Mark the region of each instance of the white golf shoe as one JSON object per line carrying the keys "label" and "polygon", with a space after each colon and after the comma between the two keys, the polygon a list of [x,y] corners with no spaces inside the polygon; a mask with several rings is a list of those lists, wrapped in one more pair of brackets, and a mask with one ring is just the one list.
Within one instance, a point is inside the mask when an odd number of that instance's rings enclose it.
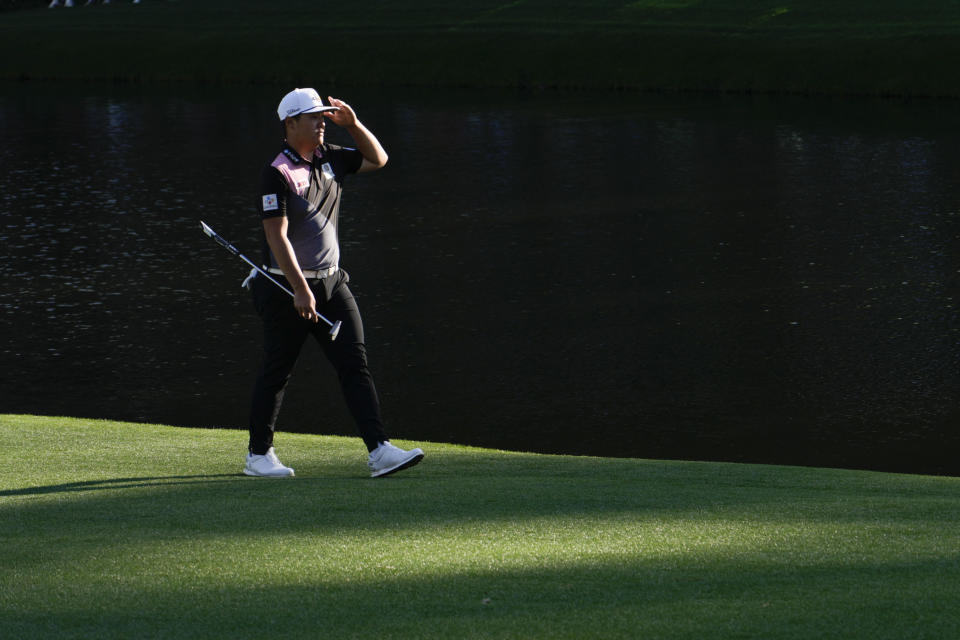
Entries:
{"label": "white golf shoe", "polygon": [[285,466],[280,462],[274,451],[272,446],[265,455],[256,455],[249,452],[246,459],[246,464],[243,471],[245,475],[264,477],[294,477],[294,469]]}
{"label": "white golf shoe", "polygon": [[408,451],[401,449],[393,445],[388,441],[384,441],[369,455],[368,466],[371,472],[371,477],[382,477],[413,466],[420,462],[425,455],[419,447]]}

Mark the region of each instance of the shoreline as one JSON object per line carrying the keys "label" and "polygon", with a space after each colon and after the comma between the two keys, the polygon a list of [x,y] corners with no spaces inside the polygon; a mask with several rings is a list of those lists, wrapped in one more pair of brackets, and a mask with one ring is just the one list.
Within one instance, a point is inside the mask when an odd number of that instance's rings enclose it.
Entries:
{"label": "shoreline", "polygon": [[[118,84],[213,86],[308,83],[330,86],[489,88],[573,91],[873,96],[878,97],[960,97],[960,80],[954,72],[960,56],[960,9],[940,9],[921,3],[908,18],[896,18],[897,3],[863,4],[854,24],[849,16],[857,8],[830,9],[847,23],[833,23],[826,9],[811,7],[771,14],[760,9],[745,9],[730,0],[719,0],[707,10],[693,6],[668,12],[651,1],[618,6],[598,0],[575,7],[558,8],[554,17],[544,2],[519,3],[494,10],[479,0],[452,7],[439,7],[422,0],[407,8],[338,7],[337,13],[310,11],[298,22],[297,2],[266,8],[254,1],[196,0],[188,5],[158,0],[137,5],[118,3],[65,10],[29,9],[5,11],[0,26],[0,56],[9,61],[0,72],[0,80],[8,82],[105,82]],[[317,66],[306,70],[283,61],[293,43],[310,42],[321,32]]]}

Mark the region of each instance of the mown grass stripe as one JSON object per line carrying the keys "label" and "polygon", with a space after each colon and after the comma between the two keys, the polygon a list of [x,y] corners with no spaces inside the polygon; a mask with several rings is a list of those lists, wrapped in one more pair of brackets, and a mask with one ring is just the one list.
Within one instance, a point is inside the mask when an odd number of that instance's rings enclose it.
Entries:
{"label": "mown grass stripe", "polygon": [[64,418],[0,415],[0,437],[12,444],[0,483],[0,627],[20,638],[136,637],[201,638],[247,635],[264,624],[284,637],[500,638],[667,637],[863,638],[952,637],[960,628],[956,604],[960,589],[960,479],[807,468],[535,455],[424,442],[426,461],[407,473],[379,481],[367,478],[360,439],[280,433],[277,446],[283,460],[298,470],[295,480],[263,480],[240,475],[246,433],[238,430],[193,429]]}

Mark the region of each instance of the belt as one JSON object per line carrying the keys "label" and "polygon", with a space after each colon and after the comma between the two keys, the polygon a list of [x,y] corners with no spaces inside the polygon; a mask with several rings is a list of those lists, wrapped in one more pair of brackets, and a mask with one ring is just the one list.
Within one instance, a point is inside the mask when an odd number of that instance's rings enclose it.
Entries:
{"label": "belt", "polygon": [[[301,270],[305,279],[324,279],[335,274],[338,270],[338,266],[335,265],[325,270],[316,271],[312,270]],[[267,269],[269,273],[277,275],[284,275],[282,269],[278,268],[271,268]]]}

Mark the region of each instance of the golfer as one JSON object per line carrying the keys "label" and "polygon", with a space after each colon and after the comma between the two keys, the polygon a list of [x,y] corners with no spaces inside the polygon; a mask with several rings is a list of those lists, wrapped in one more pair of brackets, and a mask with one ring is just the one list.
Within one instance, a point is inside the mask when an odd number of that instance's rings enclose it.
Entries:
{"label": "golfer", "polygon": [[[357,304],[347,285],[350,276],[340,268],[340,250],[337,231],[341,190],[346,176],[381,169],[389,158],[378,140],[358,119],[350,105],[330,97],[326,106],[314,89],[298,88],[283,96],[277,111],[286,136],[281,150],[262,172],[259,206],[264,242],[264,259],[270,273],[285,277],[294,294],[294,299],[263,276],[252,275],[247,284],[264,327],[263,360],[258,371],[252,399],[249,428],[249,448],[244,473],[254,476],[281,477],[294,476],[294,470],[281,464],[273,448],[275,426],[287,382],[306,338],[312,334],[337,372],[346,403],[369,453],[368,464],[372,477],[384,476],[417,464],[423,457],[422,449],[402,450],[388,441],[381,418],[379,402],[367,360],[363,328]],[[354,140],[355,150],[323,142],[327,121],[344,128]],[[318,324],[318,313],[343,324],[336,339],[331,341],[325,325]]]}

